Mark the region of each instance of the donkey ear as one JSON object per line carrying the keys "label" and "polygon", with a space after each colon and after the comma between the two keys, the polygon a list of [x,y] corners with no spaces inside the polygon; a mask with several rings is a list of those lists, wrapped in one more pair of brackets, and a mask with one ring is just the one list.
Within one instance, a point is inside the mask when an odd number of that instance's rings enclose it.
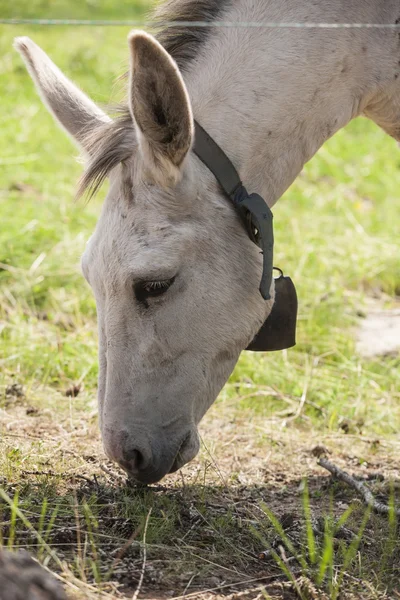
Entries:
{"label": "donkey ear", "polygon": [[134,31],[128,37],[131,54],[130,83],[129,88],[129,103],[131,114],[137,129],[143,161],[148,175],[162,186],[172,186],[178,182],[181,176],[181,166],[190,148],[193,139],[194,125],[190,102],[187,90],[176,63],[158,42],[151,36],[141,31]]}
{"label": "donkey ear", "polygon": [[63,74],[39,46],[27,37],[20,37],[15,39],[14,46],[21,55],[44,103],[55,118],[80,147],[85,151],[85,135],[89,129],[111,120],[103,111],[69,80]]}

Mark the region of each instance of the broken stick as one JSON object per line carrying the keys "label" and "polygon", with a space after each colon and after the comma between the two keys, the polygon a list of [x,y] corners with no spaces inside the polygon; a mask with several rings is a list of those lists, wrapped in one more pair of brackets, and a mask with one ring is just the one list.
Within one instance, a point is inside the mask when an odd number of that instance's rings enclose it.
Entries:
{"label": "broken stick", "polygon": [[325,458],[320,458],[318,461],[318,465],[329,471],[333,476],[342,481],[357,491],[362,497],[365,503],[373,509],[377,514],[388,515],[393,510],[396,515],[400,518],[400,509],[393,509],[389,506],[378,501],[364,482],[358,481]]}

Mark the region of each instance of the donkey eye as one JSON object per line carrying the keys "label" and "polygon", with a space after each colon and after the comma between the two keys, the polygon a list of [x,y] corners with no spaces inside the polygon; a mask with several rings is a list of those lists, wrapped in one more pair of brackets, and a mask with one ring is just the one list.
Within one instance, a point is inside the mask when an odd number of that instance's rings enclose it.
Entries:
{"label": "donkey eye", "polygon": [[149,298],[153,297],[157,297],[165,294],[175,281],[175,277],[167,280],[159,281],[142,281],[135,285],[135,293],[137,300],[142,302]]}

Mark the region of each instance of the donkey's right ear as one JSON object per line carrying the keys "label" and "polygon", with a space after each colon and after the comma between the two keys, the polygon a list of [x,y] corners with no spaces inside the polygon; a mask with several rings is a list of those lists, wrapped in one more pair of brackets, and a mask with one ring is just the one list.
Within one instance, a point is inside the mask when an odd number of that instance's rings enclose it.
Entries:
{"label": "donkey's right ear", "polygon": [[27,37],[20,37],[15,39],[14,46],[21,55],[44,103],[60,125],[64,128],[84,152],[88,150],[85,141],[85,134],[93,127],[109,122],[110,118],[92,101],[70,81],[62,73],[41,48]]}

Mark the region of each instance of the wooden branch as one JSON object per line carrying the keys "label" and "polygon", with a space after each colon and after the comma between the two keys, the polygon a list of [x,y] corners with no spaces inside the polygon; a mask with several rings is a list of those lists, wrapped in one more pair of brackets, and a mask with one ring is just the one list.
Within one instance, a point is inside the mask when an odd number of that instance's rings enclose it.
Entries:
{"label": "wooden branch", "polygon": [[[384,515],[390,514],[393,509],[387,505],[378,501],[364,482],[355,479],[346,472],[342,470],[327,459],[322,457],[318,461],[318,465],[329,471],[333,476],[342,481],[357,491],[362,497],[365,503],[373,509],[376,513]],[[394,513],[400,518],[400,509],[394,509]]]}

